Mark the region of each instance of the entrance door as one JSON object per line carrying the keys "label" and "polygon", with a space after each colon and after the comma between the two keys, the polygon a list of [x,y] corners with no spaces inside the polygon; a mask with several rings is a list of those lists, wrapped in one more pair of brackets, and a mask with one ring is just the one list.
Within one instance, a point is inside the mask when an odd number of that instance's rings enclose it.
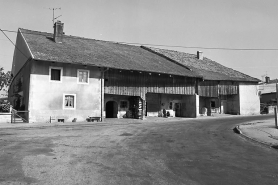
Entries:
{"label": "entrance door", "polygon": [[181,113],[181,103],[175,103],[175,117],[181,117],[182,116]]}
{"label": "entrance door", "polygon": [[118,106],[117,102],[113,101],[108,101],[106,104],[106,118],[117,118],[118,110]]}

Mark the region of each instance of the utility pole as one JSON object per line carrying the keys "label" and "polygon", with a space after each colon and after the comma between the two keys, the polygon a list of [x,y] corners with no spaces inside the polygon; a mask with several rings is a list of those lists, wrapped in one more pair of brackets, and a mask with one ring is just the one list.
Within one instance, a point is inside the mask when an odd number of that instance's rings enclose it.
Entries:
{"label": "utility pole", "polygon": [[278,102],[278,80],[276,77],[276,102],[275,115],[275,125],[278,130],[277,121],[277,116]]}
{"label": "utility pole", "polygon": [[52,22],[53,20],[53,27],[54,25],[54,21],[58,18],[62,16],[62,15],[59,16],[55,18],[55,13],[54,15],[55,10],[60,9],[61,11],[61,8],[48,8],[53,11],[53,17]]}

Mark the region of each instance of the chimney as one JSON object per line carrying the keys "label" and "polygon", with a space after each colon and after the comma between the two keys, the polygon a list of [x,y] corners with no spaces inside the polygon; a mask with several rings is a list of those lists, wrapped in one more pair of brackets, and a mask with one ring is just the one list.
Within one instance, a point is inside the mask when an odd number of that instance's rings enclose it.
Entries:
{"label": "chimney", "polygon": [[53,38],[56,43],[62,43],[63,39],[63,33],[64,35],[63,31],[64,23],[62,23],[62,22],[58,20],[54,25],[54,33]]}
{"label": "chimney", "polygon": [[269,83],[270,79],[270,77],[266,76],[265,79],[265,83]]}
{"label": "chimney", "polygon": [[203,60],[203,52],[201,51],[197,51],[197,57],[199,60]]}

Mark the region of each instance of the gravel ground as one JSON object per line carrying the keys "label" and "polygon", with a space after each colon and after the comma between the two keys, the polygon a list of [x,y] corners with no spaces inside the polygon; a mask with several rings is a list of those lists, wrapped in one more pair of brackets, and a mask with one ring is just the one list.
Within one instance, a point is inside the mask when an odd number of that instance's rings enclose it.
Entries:
{"label": "gravel ground", "polygon": [[[0,184],[95,184],[100,185],[105,184],[190,184],[273,184],[278,183],[276,174],[278,170],[277,166],[272,166],[274,161],[278,161],[277,152],[272,150],[261,147],[244,140],[233,133],[231,128],[238,123],[234,123],[230,118],[225,125],[221,119],[210,119],[210,122],[204,120],[194,120],[171,122],[162,122],[107,125],[89,125],[61,126],[34,128],[23,128],[1,129],[0,134]],[[223,134],[218,128],[227,131]],[[251,154],[256,153],[251,157],[245,157]],[[235,147],[243,149],[235,151]],[[206,124],[212,124],[209,128]],[[265,155],[270,156],[265,159]],[[247,143],[248,147],[244,147]]]}

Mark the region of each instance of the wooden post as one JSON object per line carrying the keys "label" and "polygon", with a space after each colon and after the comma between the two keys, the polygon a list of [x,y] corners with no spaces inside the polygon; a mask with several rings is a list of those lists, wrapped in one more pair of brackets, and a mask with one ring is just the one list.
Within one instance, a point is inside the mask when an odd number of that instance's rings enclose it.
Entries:
{"label": "wooden post", "polygon": [[276,79],[276,100],[277,102],[276,107],[274,111],[275,111],[275,126],[278,130],[277,123],[277,116],[278,102],[278,79]]}
{"label": "wooden post", "polygon": [[13,110],[11,105],[10,104],[10,109],[11,119],[11,123],[13,123]]}
{"label": "wooden post", "polygon": [[277,123],[277,108],[274,108],[275,116],[275,128],[277,128],[278,130]]}

